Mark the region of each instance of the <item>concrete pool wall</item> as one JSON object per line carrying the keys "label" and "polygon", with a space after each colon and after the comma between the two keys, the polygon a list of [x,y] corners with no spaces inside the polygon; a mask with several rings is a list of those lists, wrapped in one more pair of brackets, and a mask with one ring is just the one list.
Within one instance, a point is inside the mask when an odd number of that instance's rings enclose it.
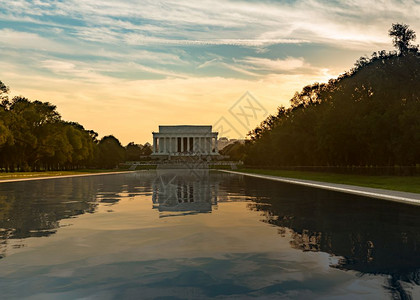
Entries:
{"label": "concrete pool wall", "polygon": [[256,174],[234,171],[224,170],[220,170],[220,171],[228,173],[236,174],[253,177],[277,181],[286,183],[295,184],[311,187],[353,194],[363,196],[408,204],[415,205],[420,205],[420,194],[373,188],[349,185],[341,184],[330,183],[315,181],[282,177],[276,176]]}

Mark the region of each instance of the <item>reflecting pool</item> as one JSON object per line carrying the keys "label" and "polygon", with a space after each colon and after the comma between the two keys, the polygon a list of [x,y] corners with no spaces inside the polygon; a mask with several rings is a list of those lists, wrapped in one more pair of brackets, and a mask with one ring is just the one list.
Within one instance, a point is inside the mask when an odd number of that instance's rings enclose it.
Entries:
{"label": "reflecting pool", "polygon": [[221,298],[244,299],[260,297],[267,299],[420,299],[420,207],[305,187],[226,173],[195,170],[158,170],[124,174],[53,179],[0,184],[0,298],[27,299],[190,299]]}

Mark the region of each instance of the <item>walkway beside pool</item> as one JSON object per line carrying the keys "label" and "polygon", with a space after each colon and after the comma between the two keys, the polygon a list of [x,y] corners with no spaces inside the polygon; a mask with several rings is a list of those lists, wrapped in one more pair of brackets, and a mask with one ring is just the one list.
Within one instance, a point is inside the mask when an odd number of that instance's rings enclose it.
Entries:
{"label": "walkway beside pool", "polygon": [[235,171],[223,170],[219,170],[223,172],[265,179],[288,183],[329,190],[353,194],[363,196],[382,199],[391,201],[404,203],[414,205],[420,205],[420,194],[416,193],[403,192],[397,191],[364,187],[351,185],[330,183],[324,182],[291,178],[282,177],[269,175],[265,175],[249,173]]}
{"label": "walkway beside pool", "polygon": [[79,177],[91,176],[106,175],[114,175],[128,173],[132,173],[136,171],[117,171],[115,172],[111,172],[91,173],[82,174],[66,175],[51,176],[37,177],[24,178],[8,179],[0,180],[0,183],[16,182],[27,181],[39,180],[54,179],[66,178]]}

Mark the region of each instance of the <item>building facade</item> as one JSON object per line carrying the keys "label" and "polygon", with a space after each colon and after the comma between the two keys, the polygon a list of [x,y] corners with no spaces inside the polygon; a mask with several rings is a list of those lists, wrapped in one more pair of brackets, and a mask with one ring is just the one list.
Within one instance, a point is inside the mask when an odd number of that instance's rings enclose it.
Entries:
{"label": "building facade", "polygon": [[153,132],[153,150],[152,157],[172,159],[173,158],[191,156],[203,156],[207,157],[218,156],[218,132],[212,132],[212,126],[208,125],[179,125],[177,126],[159,126],[159,132]]}

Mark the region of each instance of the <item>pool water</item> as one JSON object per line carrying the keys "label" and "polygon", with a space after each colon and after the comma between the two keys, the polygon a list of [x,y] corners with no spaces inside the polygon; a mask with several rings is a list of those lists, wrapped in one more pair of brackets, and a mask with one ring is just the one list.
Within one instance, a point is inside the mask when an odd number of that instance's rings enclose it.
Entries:
{"label": "pool water", "polygon": [[413,206],[215,171],[191,170],[159,170],[132,173],[42,180],[0,184],[0,299],[204,299],[208,298],[237,299],[259,298],[268,299],[404,299],[420,297],[420,207]]}

